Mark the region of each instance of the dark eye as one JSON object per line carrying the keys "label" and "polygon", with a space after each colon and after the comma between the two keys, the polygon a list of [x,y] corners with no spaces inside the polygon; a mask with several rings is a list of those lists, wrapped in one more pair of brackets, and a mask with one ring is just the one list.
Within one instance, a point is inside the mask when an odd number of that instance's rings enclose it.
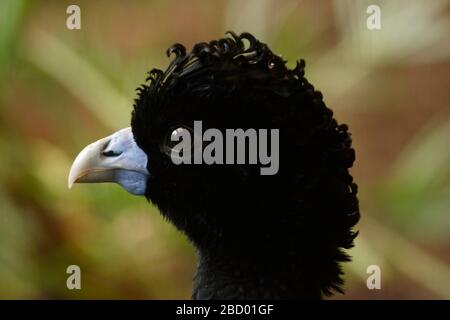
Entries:
{"label": "dark eye", "polygon": [[190,134],[189,129],[183,127],[179,127],[179,128],[174,129],[170,134],[168,138],[167,145],[170,147],[172,147],[181,141],[184,135],[185,136],[186,134]]}
{"label": "dark eye", "polygon": [[[169,155],[174,154],[172,153],[178,154],[180,150],[176,150],[175,147],[187,136],[191,137],[191,129],[187,127],[185,127],[179,126],[181,127],[176,127],[172,129],[167,133],[166,137],[163,142],[162,149],[165,153]],[[186,147],[184,151],[187,151]]]}
{"label": "dark eye", "polygon": [[108,150],[110,151],[103,151],[102,154],[103,156],[108,157],[116,157],[120,155],[121,155],[122,152],[116,152],[112,150]]}

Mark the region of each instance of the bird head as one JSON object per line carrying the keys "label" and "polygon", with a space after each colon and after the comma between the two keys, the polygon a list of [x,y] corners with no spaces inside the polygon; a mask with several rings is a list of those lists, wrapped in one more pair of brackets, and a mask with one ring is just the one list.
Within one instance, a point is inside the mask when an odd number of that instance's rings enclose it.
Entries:
{"label": "bird head", "polygon": [[[143,195],[157,206],[163,215],[188,236],[201,251],[223,250],[246,256],[264,255],[269,250],[275,255],[284,255],[300,244],[305,248],[312,248],[333,256],[333,261],[348,259],[338,248],[351,248],[355,234],[351,230],[359,218],[356,185],[348,171],[354,161],[354,152],[346,125],[339,125],[323,101],[322,95],[304,77],[305,62],[301,59],[292,70],[287,67],[285,61],[249,33],[239,35],[229,32],[227,37],[214,41],[196,44],[189,54],[181,44],[175,44],[166,53],[173,58],[165,71],[154,69],[150,71],[146,83],[139,87],[132,114],[131,127],[117,132],[86,147],[76,158],[69,176],[69,185],[80,182],[116,182],[132,194]],[[174,146],[173,135],[185,131],[195,134],[192,129],[195,121],[202,121],[203,131],[213,128],[223,132],[228,129],[279,129],[279,170],[274,175],[260,175],[260,164],[176,164],[170,156]],[[333,264],[334,274],[322,287],[338,287],[340,270]],[[192,153],[198,152],[193,145]]]}

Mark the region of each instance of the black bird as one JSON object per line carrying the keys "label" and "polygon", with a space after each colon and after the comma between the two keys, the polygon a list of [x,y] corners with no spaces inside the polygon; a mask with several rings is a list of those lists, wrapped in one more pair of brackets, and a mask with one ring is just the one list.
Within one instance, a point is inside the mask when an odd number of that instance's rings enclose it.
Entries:
{"label": "black bird", "polygon": [[[343,250],[351,248],[357,233],[351,230],[360,218],[356,184],[348,171],[356,159],[347,125],[338,123],[323,101],[322,95],[304,77],[305,61],[299,60],[293,69],[287,68],[286,62],[249,33],[236,34],[229,31],[223,39],[196,44],[189,54],[181,44],[174,44],[167,52],[168,56],[174,56],[166,70],[151,69],[145,85],[139,87],[132,114],[131,126],[86,147],[75,160],[69,176],[69,187],[75,182],[116,182],[131,193],[144,196],[157,206],[162,214],[191,240],[198,253],[198,263],[193,292],[193,299],[319,299],[336,291],[343,292],[341,263],[351,259]],[[279,171],[273,175],[260,175],[260,166],[252,164],[214,165],[174,164],[169,155],[174,143],[171,138],[175,132],[191,129],[195,120],[203,121],[203,129],[252,128],[279,128]]]}

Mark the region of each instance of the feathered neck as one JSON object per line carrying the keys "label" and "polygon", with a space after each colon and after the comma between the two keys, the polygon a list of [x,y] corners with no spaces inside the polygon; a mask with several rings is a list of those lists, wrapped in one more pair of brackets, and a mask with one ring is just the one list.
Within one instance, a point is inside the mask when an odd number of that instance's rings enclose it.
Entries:
{"label": "feathered neck", "polygon": [[[311,251],[307,248],[299,248],[295,250],[290,248],[283,252],[268,252],[263,256],[239,256],[225,253],[219,250],[214,252],[198,252],[198,264],[194,282],[193,299],[235,299],[239,300],[278,299],[299,299],[314,300],[321,299],[323,294],[330,294],[330,286],[340,292],[339,285],[343,283],[340,278],[341,271],[334,257],[342,253],[335,250],[315,252],[321,248]],[[329,283],[336,283],[335,287]]]}

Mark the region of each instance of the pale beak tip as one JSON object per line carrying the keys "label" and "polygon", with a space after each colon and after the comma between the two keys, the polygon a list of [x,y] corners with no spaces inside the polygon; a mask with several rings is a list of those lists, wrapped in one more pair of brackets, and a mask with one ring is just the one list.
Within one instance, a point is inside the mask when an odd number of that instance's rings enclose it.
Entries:
{"label": "pale beak tip", "polygon": [[74,186],[73,185],[76,181],[77,180],[73,179],[72,175],[69,174],[68,181],[68,189],[70,189]]}
{"label": "pale beak tip", "polygon": [[72,166],[69,173],[68,180],[68,189],[71,189],[73,187],[74,183],[77,183],[78,179],[76,176],[76,170],[73,168],[75,167],[73,164]]}

